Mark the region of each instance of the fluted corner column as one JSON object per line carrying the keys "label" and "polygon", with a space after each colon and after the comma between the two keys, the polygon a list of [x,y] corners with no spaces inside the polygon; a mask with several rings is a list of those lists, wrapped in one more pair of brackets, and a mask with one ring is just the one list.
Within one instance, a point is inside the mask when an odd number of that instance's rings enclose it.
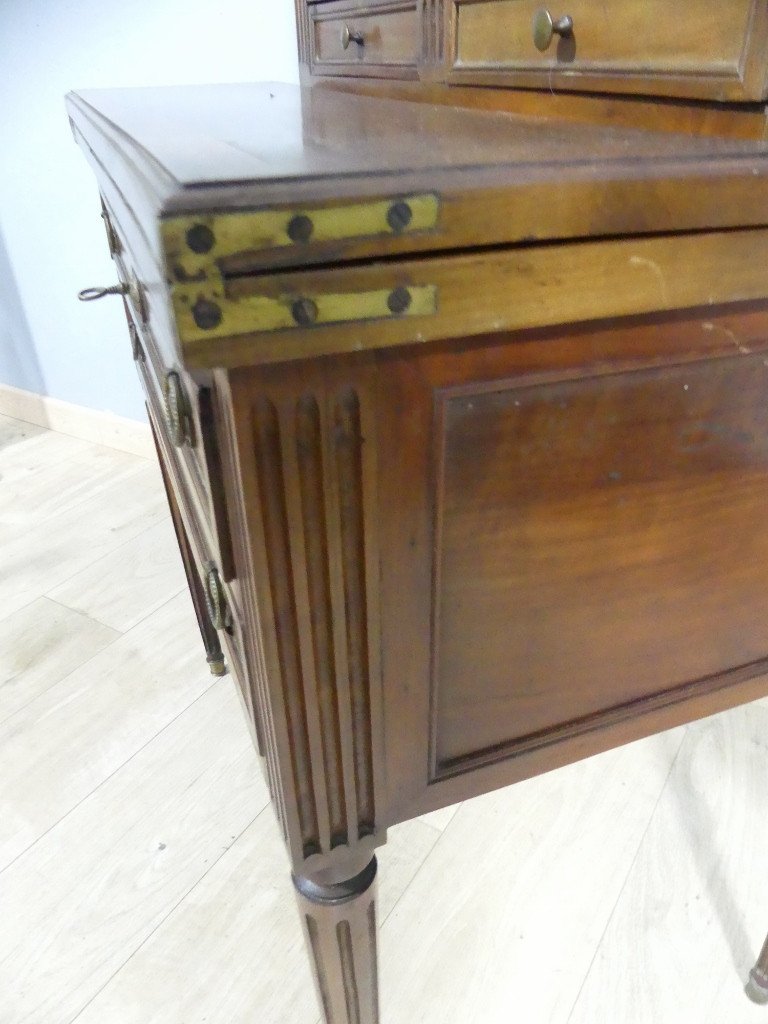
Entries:
{"label": "fluted corner column", "polygon": [[755,966],[750,973],[749,980],[746,987],[747,995],[755,1002],[761,1004],[768,1004],[768,938],[767,938],[757,962]]}
{"label": "fluted corner column", "polygon": [[377,863],[375,856],[360,873],[347,881],[324,885],[305,876],[293,876],[307,947],[310,957],[318,996],[324,1015],[325,1024],[380,1024],[379,1007],[377,953],[376,885]]}

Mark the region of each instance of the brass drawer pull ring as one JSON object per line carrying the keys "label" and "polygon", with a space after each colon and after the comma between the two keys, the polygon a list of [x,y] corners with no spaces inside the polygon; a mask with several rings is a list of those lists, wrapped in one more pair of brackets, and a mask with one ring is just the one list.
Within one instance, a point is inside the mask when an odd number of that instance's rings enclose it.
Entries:
{"label": "brass drawer pull ring", "polygon": [[204,577],[206,604],[210,620],[216,630],[226,630],[231,628],[232,621],[223,587],[218,570],[214,564],[210,562],[204,566]]}
{"label": "brass drawer pull ring", "polygon": [[187,397],[179,375],[176,371],[171,371],[166,374],[163,384],[163,392],[165,404],[166,423],[171,441],[176,448],[192,442],[191,420]]}
{"label": "brass drawer pull ring", "polygon": [[549,47],[555,34],[563,37],[569,37],[573,34],[574,25],[572,17],[567,15],[555,20],[547,9],[541,8],[535,12],[533,23],[533,37],[536,48],[544,53]]}
{"label": "brass drawer pull ring", "polygon": [[341,30],[341,44],[343,49],[347,50],[351,42],[353,42],[361,46],[365,44],[365,38],[363,33],[358,31],[350,30],[349,26],[345,24]]}
{"label": "brass drawer pull ring", "polygon": [[126,295],[129,291],[129,285],[121,283],[107,287],[92,287],[83,289],[78,292],[78,300],[85,302],[94,301],[110,295]]}

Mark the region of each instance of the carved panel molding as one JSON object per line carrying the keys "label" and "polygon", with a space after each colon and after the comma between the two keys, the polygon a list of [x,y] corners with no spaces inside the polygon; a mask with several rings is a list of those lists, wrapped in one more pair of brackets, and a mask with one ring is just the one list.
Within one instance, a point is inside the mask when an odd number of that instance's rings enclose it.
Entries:
{"label": "carved panel molding", "polygon": [[[345,386],[326,396],[321,389],[304,389],[278,394],[263,389],[251,399],[253,475],[257,497],[261,562],[258,612],[264,669],[260,700],[266,707],[265,743],[271,785],[282,793],[277,801],[295,861],[344,855],[363,844],[372,847],[384,837],[377,837],[377,799],[373,768],[378,716],[378,680],[376,594],[377,576],[373,530],[374,446],[365,443],[361,397],[357,389]],[[278,743],[274,729],[281,730],[288,743]],[[281,771],[276,750],[284,751]]]}

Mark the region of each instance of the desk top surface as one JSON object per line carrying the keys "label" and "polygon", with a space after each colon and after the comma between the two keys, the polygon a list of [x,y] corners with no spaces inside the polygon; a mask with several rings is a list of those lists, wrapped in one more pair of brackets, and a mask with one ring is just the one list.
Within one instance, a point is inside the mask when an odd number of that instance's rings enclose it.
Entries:
{"label": "desk top surface", "polygon": [[326,88],[263,83],[256,84],[93,90],[71,95],[72,108],[112,129],[117,139],[138,152],[147,172],[164,179],[170,188],[195,190],[212,185],[266,185],[277,182],[298,184],[396,175],[451,174],[496,171],[495,180],[510,184],[535,177],[582,173],[636,176],[675,166],[683,174],[697,168],[748,162],[764,174],[768,147],[765,142],[647,132],[624,128],[573,124],[506,113],[479,111],[342,93]]}
{"label": "desk top surface", "polygon": [[[419,342],[562,322],[764,297],[764,274],[754,263],[768,219],[768,144],[761,142],[595,126],[340,92],[328,87],[257,84],[92,91],[69,95],[68,106],[76,136],[95,168],[104,198],[144,275],[153,263],[170,283],[178,331],[188,366],[235,365],[410,343],[416,330]],[[306,325],[288,300],[295,295],[316,296]],[[410,218],[403,230],[388,218],[398,204]],[[397,306],[404,286],[414,288],[407,316]],[[367,295],[367,314],[346,308]],[[646,268],[646,292],[637,284],[638,267]],[[198,312],[215,308],[215,324]],[[676,274],[680,259],[686,262],[687,275]]]}

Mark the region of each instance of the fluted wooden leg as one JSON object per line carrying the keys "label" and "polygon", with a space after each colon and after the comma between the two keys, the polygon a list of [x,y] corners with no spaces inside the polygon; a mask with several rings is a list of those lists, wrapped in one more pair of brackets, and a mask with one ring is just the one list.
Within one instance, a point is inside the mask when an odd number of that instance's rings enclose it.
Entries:
{"label": "fluted wooden leg", "polygon": [[767,938],[757,962],[755,966],[751,971],[749,981],[747,985],[747,993],[752,1000],[760,1004],[764,1004],[768,1003],[768,938]]}
{"label": "fluted wooden leg", "polygon": [[294,876],[302,922],[318,995],[326,1024],[379,1024],[377,960],[376,881],[377,863],[375,857],[358,875],[344,882],[323,885],[306,877]]}

